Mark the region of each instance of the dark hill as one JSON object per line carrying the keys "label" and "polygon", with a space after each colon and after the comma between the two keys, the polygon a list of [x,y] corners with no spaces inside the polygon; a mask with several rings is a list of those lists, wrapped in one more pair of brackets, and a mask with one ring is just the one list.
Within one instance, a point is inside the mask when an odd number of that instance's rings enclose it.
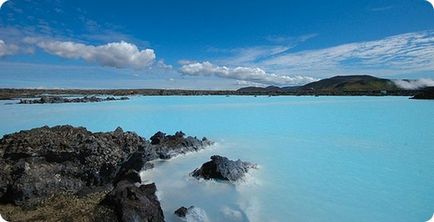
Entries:
{"label": "dark hill", "polygon": [[286,89],[275,86],[270,86],[266,87],[246,87],[238,89],[237,92],[242,93],[280,93],[286,91],[284,90]]}
{"label": "dark hill", "polygon": [[367,75],[352,75],[350,76],[337,76],[325,79],[320,80],[315,82],[309,83],[303,86],[288,87],[284,87],[280,88],[275,86],[264,87],[247,87],[237,90],[237,92],[244,93],[267,93],[271,94],[275,93],[294,94],[317,93],[331,93],[333,94],[345,92],[370,92],[391,91],[395,91],[400,90],[391,80],[379,78]]}
{"label": "dark hill", "polygon": [[337,76],[321,80],[307,84],[301,87],[301,90],[326,91],[370,91],[393,90],[398,90],[398,88],[391,80],[379,78],[367,75],[353,75],[349,76]]}

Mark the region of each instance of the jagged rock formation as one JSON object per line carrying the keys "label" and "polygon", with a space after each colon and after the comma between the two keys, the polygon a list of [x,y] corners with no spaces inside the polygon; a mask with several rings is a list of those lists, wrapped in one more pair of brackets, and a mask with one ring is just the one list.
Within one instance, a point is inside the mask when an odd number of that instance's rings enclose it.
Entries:
{"label": "jagged rock formation", "polygon": [[[138,198],[137,204],[142,205],[146,202],[155,205],[155,189],[150,184],[143,187],[135,187],[135,183],[141,181],[138,172],[144,167],[149,168],[153,167],[147,162],[161,157],[169,158],[179,154],[204,148],[204,147],[213,143],[206,139],[199,140],[194,137],[184,137],[183,133],[178,133],[174,136],[167,136],[159,131],[153,138],[160,138],[160,142],[153,141],[152,143],[132,132],[124,132],[120,127],[112,132],[105,132],[93,133],[82,127],[74,127],[65,125],[52,127],[47,126],[5,135],[0,141],[0,188],[0,203],[10,203],[28,209],[37,207],[44,201],[55,195],[62,195],[85,196],[92,193],[112,190],[108,203],[118,206],[130,206],[135,205],[131,201],[119,199],[122,195],[131,194]],[[143,214],[135,213],[139,216]]]}
{"label": "jagged rock formation", "polygon": [[240,161],[242,160],[232,161],[225,157],[215,155],[210,157],[211,161],[205,163],[199,168],[194,170],[191,174],[193,177],[207,179],[214,179],[221,180],[236,181],[240,179],[247,173],[250,168],[256,168],[256,164]]}
{"label": "jagged rock formation", "polygon": [[174,156],[197,150],[202,149],[203,146],[207,146],[213,144],[204,136],[200,141],[195,137],[190,137],[192,136],[185,137],[185,135],[182,131],[174,133],[176,135],[167,135],[164,133],[158,132],[150,138],[151,142],[151,147],[152,145],[159,158],[164,159],[168,159]]}

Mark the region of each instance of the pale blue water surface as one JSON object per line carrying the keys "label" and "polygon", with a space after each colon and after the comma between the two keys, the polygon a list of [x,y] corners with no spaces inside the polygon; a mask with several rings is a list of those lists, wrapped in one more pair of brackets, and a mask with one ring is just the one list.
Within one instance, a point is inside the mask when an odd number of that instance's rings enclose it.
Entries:
{"label": "pale blue water surface", "polygon": [[[79,104],[3,105],[12,101],[0,101],[0,135],[44,125],[70,124],[76,126],[83,126],[92,131],[112,131],[118,126],[148,138],[159,130],[172,133],[180,129],[189,135],[205,136],[217,142],[215,146],[203,151],[178,157],[172,160],[156,162],[156,168],[141,174],[146,182],[156,181],[159,196],[167,221],[179,221],[172,213],[179,207],[194,205],[204,210],[210,221],[392,221],[416,222],[427,221],[434,212],[434,101],[417,101],[402,97],[222,97],[215,96],[174,97],[133,97],[128,101]],[[259,169],[251,172],[243,182],[235,184],[194,180],[187,175],[203,163],[213,154],[225,155],[230,158],[251,161],[259,164]]]}

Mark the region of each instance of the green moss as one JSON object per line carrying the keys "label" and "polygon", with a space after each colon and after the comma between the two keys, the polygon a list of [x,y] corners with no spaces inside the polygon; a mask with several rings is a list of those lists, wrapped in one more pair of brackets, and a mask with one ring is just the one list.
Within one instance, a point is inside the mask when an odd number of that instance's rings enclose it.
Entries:
{"label": "green moss", "polygon": [[81,221],[85,222],[90,221],[117,221],[112,210],[99,204],[108,192],[101,192],[93,193],[83,197],[79,197],[74,195],[64,194],[53,196],[42,203],[34,209],[24,209],[18,206],[12,205],[13,204],[0,205],[0,213],[5,220],[10,221]]}

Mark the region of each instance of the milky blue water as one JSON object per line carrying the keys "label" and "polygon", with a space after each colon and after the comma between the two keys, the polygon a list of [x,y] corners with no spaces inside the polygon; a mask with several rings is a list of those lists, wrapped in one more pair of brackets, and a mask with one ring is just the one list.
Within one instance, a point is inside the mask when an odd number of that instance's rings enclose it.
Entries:
{"label": "milky blue water", "polygon": [[[44,125],[69,124],[86,127],[92,131],[112,131],[118,126],[148,138],[159,130],[171,133],[181,130],[190,135],[205,136],[217,142],[215,146],[201,152],[185,155],[169,161],[156,161],[156,169],[141,173],[146,182],[156,182],[161,203],[168,221],[179,221],[172,213],[179,207],[194,205],[206,212],[209,221],[411,221],[427,221],[434,212],[434,101],[417,101],[402,97],[230,97],[133,97],[128,101],[79,104],[3,105],[11,101],[0,101],[0,135]],[[187,175],[203,163],[213,154],[225,155],[230,158],[251,161],[259,164],[259,169],[251,172],[242,182],[235,184],[194,180]]]}

